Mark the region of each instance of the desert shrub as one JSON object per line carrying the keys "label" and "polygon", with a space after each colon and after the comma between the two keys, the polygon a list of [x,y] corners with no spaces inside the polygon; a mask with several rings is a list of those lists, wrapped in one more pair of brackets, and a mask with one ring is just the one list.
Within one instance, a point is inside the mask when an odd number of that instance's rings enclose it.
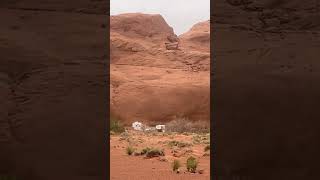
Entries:
{"label": "desert shrub", "polygon": [[184,142],[179,142],[181,141],[172,140],[174,141],[169,141],[168,144],[170,147],[176,146],[180,148],[187,147],[191,146],[192,144]]}
{"label": "desert shrub", "polygon": [[147,154],[147,152],[148,152],[152,149],[148,147],[145,148],[141,150],[141,155]]}
{"label": "desert shrub", "polygon": [[194,144],[201,144],[199,143],[206,144],[210,144],[210,134],[205,135],[201,135],[197,134],[192,137],[193,143]]}
{"label": "desert shrub", "polygon": [[123,125],[121,124],[119,120],[112,118],[110,118],[110,131],[114,133],[121,133],[125,131],[125,129]]}
{"label": "desert shrub", "polygon": [[157,148],[153,148],[151,149],[146,153],[146,157],[151,158],[153,157],[164,156],[164,151],[163,150],[155,149]]}
{"label": "desert shrub", "polygon": [[183,132],[182,134],[186,136],[187,136],[191,135],[187,132]]}
{"label": "desert shrub", "polygon": [[167,123],[166,126],[166,131],[169,132],[173,132],[184,133],[188,132],[198,133],[206,133],[210,132],[210,126],[208,123],[201,121],[192,121],[186,118],[178,118],[174,120]]}
{"label": "desert shrub", "polygon": [[181,166],[181,164],[179,160],[174,160],[172,164],[172,167],[173,171],[174,171],[178,170]]}
{"label": "desert shrub", "polygon": [[120,135],[120,137],[126,138],[130,137],[130,134],[127,132],[122,132]]}
{"label": "desert shrub", "polygon": [[210,145],[206,145],[208,146],[205,146],[204,150],[205,152],[210,150]]}
{"label": "desert shrub", "polygon": [[149,158],[153,157],[164,156],[165,154],[164,155],[164,150],[161,150],[157,148],[153,148],[153,147],[151,148],[147,147],[143,149],[142,149],[140,154],[143,155],[147,155],[145,156]]}
{"label": "desert shrub", "polygon": [[126,148],[126,152],[128,155],[132,155],[134,153],[135,149],[133,147],[129,146]]}
{"label": "desert shrub", "polygon": [[198,165],[198,161],[194,157],[190,156],[187,160],[187,165],[186,163],[187,169],[188,171],[194,173],[195,173]]}
{"label": "desert shrub", "polygon": [[200,144],[201,142],[201,136],[199,135],[194,135],[192,138],[194,144]]}

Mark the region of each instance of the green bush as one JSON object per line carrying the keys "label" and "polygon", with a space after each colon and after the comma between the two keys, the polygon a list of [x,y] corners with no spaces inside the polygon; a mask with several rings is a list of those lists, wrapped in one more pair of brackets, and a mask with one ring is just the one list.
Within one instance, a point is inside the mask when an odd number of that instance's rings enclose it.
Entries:
{"label": "green bush", "polygon": [[153,157],[164,156],[164,151],[163,150],[155,149],[151,149],[146,153],[146,157],[151,158]]}
{"label": "green bush", "polygon": [[186,163],[187,169],[188,171],[194,173],[195,173],[198,165],[198,161],[195,159],[197,158],[195,158],[191,156],[191,158],[190,156],[187,160],[187,165]]}
{"label": "green bush", "polygon": [[134,153],[135,149],[133,147],[129,146],[126,148],[126,151],[128,155],[132,155]]}
{"label": "green bush", "polygon": [[141,150],[141,155],[147,154],[151,149],[152,148],[147,147]]}
{"label": "green bush", "polygon": [[180,161],[178,160],[174,160],[172,165],[173,171],[174,171],[178,170],[181,166]]}
{"label": "green bush", "polygon": [[120,123],[121,122],[115,119],[111,118],[110,121],[110,131],[114,133],[121,133],[125,131],[125,130],[124,126]]}

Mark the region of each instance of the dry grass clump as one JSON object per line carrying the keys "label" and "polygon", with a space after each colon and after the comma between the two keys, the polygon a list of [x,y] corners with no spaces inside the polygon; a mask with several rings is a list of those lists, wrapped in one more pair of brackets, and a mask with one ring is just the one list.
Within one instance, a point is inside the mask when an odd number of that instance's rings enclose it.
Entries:
{"label": "dry grass clump", "polygon": [[154,148],[150,150],[146,153],[146,157],[150,158],[154,157],[163,156],[165,155],[163,150],[160,150],[156,148]]}
{"label": "dry grass clump", "polygon": [[172,164],[172,167],[173,171],[177,171],[181,166],[181,164],[179,160],[174,160]]}
{"label": "dry grass clump", "polygon": [[193,145],[191,144],[186,142],[182,142],[174,140],[170,141],[169,140],[168,144],[170,147],[174,147],[175,146],[180,148],[189,147]]}
{"label": "dry grass clump", "polygon": [[135,149],[133,147],[129,146],[126,148],[126,152],[128,155],[132,155],[134,153]]}
{"label": "dry grass clump", "polygon": [[140,154],[143,155],[144,155],[148,158],[163,156],[165,155],[164,150],[161,150],[157,148],[153,148],[153,147],[151,148],[147,147],[143,149],[142,149]]}
{"label": "dry grass clump", "polygon": [[210,134],[203,135],[196,134],[195,136],[194,134],[192,138],[193,144],[208,144],[206,145],[210,144]]}
{"label": "dry grass clump", "polygon": [[197,158],[195,158],[191,156],[191,158],[190,156],[187,160],[187,165],[186,163],[187,169],[188,171],[194,173],[195,173],[198,165],[198,161],[195,159]]}
{"label": "dry grass clump", "polygon": [[141,150],[141,155],[144,155],[152,149],[148,147],[145,148]]}
{"label": "dry grass clump", "polygon": [[110,118],[110,130],[111,134],[113,134],[125,132],[125,128],[124,127],[119,120],[118,120],[114,118]]}
{"label": "dry grass clump", "polygon": [[171,132],[186,133],[184,132],[199,133],[206,133],[210,132],[210,126],[208,123],[200,121],[192,121],[186,118],[178,118],[174,120],[167,123],[166,126],[166,131]]}
{"label": "dry grass clump", "polygon": [[123,140],[129,141],[129,140],[131,137],[128,132],[122,132],[120,135],[119,141],[125,141]]}

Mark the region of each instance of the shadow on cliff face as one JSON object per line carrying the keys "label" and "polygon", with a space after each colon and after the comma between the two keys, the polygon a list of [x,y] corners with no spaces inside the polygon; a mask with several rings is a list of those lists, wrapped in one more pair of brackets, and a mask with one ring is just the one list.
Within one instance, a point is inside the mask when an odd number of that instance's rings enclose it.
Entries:
{"label": "shadow on cliff face", "polygon": [[[108,90],[106,82],[107,63],[105,52],[107,48],[105,38],[108,32],[101,24],[106,24],[107,16],[99,11],[94,12],[94,8],[80,8],[88,5],[88,1],[80,1],[73,9],[71,2],[59,1],[52,3],[45,1],[41,4],[35,1],[26,1],[7,1],[1,2],[0,19],[2,23],[0,33],[0,94],[1,103],[0,108],[0,175],[8,174],[23,179],[58,179],[62,177],[69,179],[99,179],[106,176],[106,157],[104,133],[107,114],[107,103]],[[108,6],[104,2],[104,10]]]}
{"label": "shadow on cliff face", "polygon": [[216,154],[215,161],[216,175],[228,178],[238,176],[254,179],[318,179],[317,171],[320,158],[317,152],[320,147],[316,142],[320,135],[318,130],[319,126],[318,118],[320,112],[315,108],[320,105],[317,99],[320,87],[317,82],[320,76],[320,68],[318,51],[319,47],[320,25],[318,9],[319,7],[316,1],[291,1],[287,0],[277,1],[221,1],[213,2],[213,27],[212,34],[214,58],[213,96],[212,106],[216,137]]}

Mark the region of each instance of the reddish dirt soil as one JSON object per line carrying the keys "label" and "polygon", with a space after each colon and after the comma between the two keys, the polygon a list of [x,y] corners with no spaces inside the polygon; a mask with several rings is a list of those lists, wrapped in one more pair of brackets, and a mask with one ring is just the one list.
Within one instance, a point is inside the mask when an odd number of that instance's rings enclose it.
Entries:
{"label": "reddish dirt soil", "polygon": [[[195,134],[184,135],[180,134],[171,135],[164,133],[151,133],[147,134],[142,132],[133,131],[129,131],[129,141],[119,135],[111,135],[110,140],[110,148],[111,180],[158,180],[162,179],[187,180],[191,179],[202,180],[210,180],[210,156],[202,156],[205,154],[204,149],[206,144],[202,142],[199,144],[194,144],[190,147],[178,148],[176,153],[172,153],[172,149],[167,142],[174,140],[181,142],[185,142],[192,143],[193,136],[198,136]],[[126,154],[126,148],[130,145],[138,150],[138,152],[147,147],[156,147],[154,148],[164,149],[165,156],[156,157],[148,159],[141,155],[137,156],[132,155],[130,156]],[[186,172],[186,161],[189,156],[195,157],[199,162],[197,170],[203,170],[203,174]],[[181,163],[180,173],[178,174],[172,170],[172,163],[174,159],[178,159]],[[187,150],[193,150],[189,153],[186,153]],[[165,159],[165,161],[161,161],[161,159]],[[209,135],[202,135],[203,137]],[[176,155],[180,157],[175,157]]]}

